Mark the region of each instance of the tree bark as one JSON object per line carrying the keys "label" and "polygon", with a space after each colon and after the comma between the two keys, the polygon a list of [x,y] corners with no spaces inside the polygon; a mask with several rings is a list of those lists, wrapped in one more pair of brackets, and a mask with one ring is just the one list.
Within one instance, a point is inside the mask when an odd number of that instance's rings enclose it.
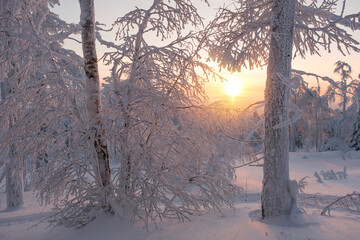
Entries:
{"label": "tree bark", "polygon": [[109,153],[107,144],[104,138],[105,132],[101,118],[100,85],[98,69],[97,58],[95,43],[95,19],[94,0],[79,0],[81,11],[81,18],[80,22],[81,28],[83,53],[85,61],[84,67],[87,80],[85,84],[86,92],[86,105],[89,123],[92,134],[91,137],[95,151],[95,165],[96,163],[95,169],[97,172],[99,184],[107,191],[107,195],[110,194],[112,183],[110,165]]}
{"label": "tree bark", "polygon": [[[11,208],[21,206],[24,202],[23,198],[24,190],[23,172],[24,166],[24,161],[20,160],[16,152],[16,146],[14,143],[10,143],[10,147],[9,151],[8,158],[5,165],[6,183],[7,201],[7,208]],[[0,12],[3,13],[7,12],[4,16],[6,20],[6,26],[7,30],[5,32],[6,40],[5,44],[5,48],[10,49],[14,49],[15,45],[13,36],[14,32],[14,24],[11,18],[16,15],[20,14],[18,8],[12,9],[10,5],[11,1],[7,0],[2,0],[0,3]],[[8,73],[1,85],[1,102],[5,100],[10,94],[14,94],[14,89],[9,85],[9,80],[15,80],[18,71],[15,63],[11,56],[6,56],[4,59],[9,61],[7,69]],[[9,130],[15,125],[17,112],[13,112],[7,121],[9,121]],[[10,6],[11,11],[7,10]],[[21,81],[18,79],[19,83]],[[17,109],[13,110],[17,111]]]}
{"label": "tree bark", "polygon": [[24,191],[24,187],[23,174],[24,168],[23,161],[15,161],[16,157],[12,154],[11,153],[12,157],[11,159],[6,165],[6,181],[7,203],[7,208],[11,208],[20,206],[24,204],[23,197]]}
{"label": "tree bark", "polygon": [[[6,182],[7,204],[7,208],[11,208],[20,206],[24,204],[23,196],[24,194],[24,178],[23,174],[25,165],[24,161],[19,159],[16,152],[16,148],[15,144],[11,143],[10,150],[8,157],[9,158],[5,165]],[[5,100],[6,96],[11,93],[13,93],[9,86],[9,85],[6,79],[5,83],[1,83],[1,102]],[[11,117],[8,119],[9,123],[9,128],[12,128],[15,123],[16,119]],[[8,74],[8,78],[12,78],[14,74],[14,70]],[[15,69],[14,63],[13,65],[12,65]]]}
{"label": "tree bark", "polygon": [[272,9],[273,15],[271,30],[270,50],[269,54],[265,95],[265,128],[263,182],[263,186],[261,199],[262,207],[262,216],[266,218],[286,214],[290,214],[292,203],[292,191],[290,186],[289,173],[289,126],[285,123],[288,119],[287,105],[289,101],[290,90],[286,81],[290,81],[291,75],[291,68],[295,6],[296,0],[274,0]]}

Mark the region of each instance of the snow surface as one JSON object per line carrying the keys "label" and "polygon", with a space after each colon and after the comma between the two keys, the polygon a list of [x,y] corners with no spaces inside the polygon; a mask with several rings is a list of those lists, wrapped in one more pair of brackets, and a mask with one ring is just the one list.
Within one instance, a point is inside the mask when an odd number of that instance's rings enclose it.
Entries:
{"label": "snow surface", "polygon": [[[36,202],[34,194],[27,191],[24,196],[25,206],[10,211],[6,209],[6,193],[0,192],[0,240],[43,240],[47,239],[62,240],[93,240],[97,239],[138,240],[198,240],[202,239],[217,240],[247,240],[266,239],[293,240],[304,239],[308,240],[357,239],[360,233],[360,216],[343,211],[336,210],[336,214],[331,217],[320,216],[318,209],[305,209],[307,214],[303,216],[302,224],[291,224],[283,217],[274,218],[265,222],[258,221],[260,214],[260,198],[262,175],[262,167],[249,167],[239,168],[237,182],[247,188],[246,199],[243,199],[236,204],[236,212],[230,209],[224,209],[222,214],[217,212],[205,214],[201,216],[194,216],[190,222],[182,222],[166,220],[158,224],[158,230],[151,226],[147,232],[142,221],[132,223],[117,216],[102,215],[85,227],[78,229],[59,227],[52,230],[44,223],[35,224],[52,212],[51,207],[43,208]],[[360,192],[360,153],[352,152],[345,154],[338,152],[310,153],[290,153],[290,177],[298,181],[305,176],[309,176],[308,182],[309,184],[305,190],[308,193],[320,193],[326,195],[340,196],[355,191]],[[315,171],[327,170],[342,171],[345,165],[347,169],[348,178],[343,180],[326,180],[322,183],[318,183],[313,175]]]}

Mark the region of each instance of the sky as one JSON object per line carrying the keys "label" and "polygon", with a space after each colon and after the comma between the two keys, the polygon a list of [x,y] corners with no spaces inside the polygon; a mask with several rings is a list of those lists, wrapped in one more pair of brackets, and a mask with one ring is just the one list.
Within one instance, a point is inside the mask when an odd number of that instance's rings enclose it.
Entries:
{"label": "sky", "polygon": [[[225,85],[219,81],[214,83],[208,84],[205,88],[211,102],[221,101],[229,103],[232,107],[235,106],[242,109],[255,102],[263,100],[264,96],[266,73],[266,68],[263,69],[247,70],[240,72],[231,73],[225,70],[220,71],[222,76],[232,81],[238,81],[241,88],[241,93],[235,97],[231,97],[225,93]],[[328,76],[336,80],[340,80],[338,75],[333,74],[334,64],[339,60],[344,61],[348,63],[352,66],[354,78],[360,74],[360,53],[356,53],[352,52],[350,56],[342,56],[333,46],[331,54],[325,51],[321,51],[321,56],[307,56],[306,60],[298,57],[293,60],[292,65],[293,69],[303,70],[303,71],[315,73],[322,76]],[[135,6],[145,8],[153,2],[152,0],[133,0],[129,1],[109,0],[95,0],[95,4],[96,20],[109,26],[119,17],[132,10]],[[56,7],[54,11],[60,15],[65,20],[69,22],[76,23],[79,21],[80,13],[79,5],[77,0],[60,0],[60,6]],[[211,20],[215,14],[218,7],[229,3],[229,0],[209,0],[210,6],[201,1],[194,1],[194,5],[198,8],[199,14],[204,17],[206,23]],[[360,0],[347,0],[345,14],[355,13],[360,12]],[[77,43],[73,41],[68,41],[65,46],[73,49],[81,55],[81,46]],[[105,77],[108,71],[108,67],[100,64],[100,76]],[[106,33],[102,36],[108,40],[114,40],[116,34],[112,33]],[[106,51],[106,47],[98,45],[97,48],[99,57]],[[360,42],[360,31],[354,34],[357,40]],[[310,85],[316,83],[316,79],[307,79]],[[218,68],[216,63],[208,63],[217,70]],[[326,91],[326,82],[322,86],[322,91]]]}

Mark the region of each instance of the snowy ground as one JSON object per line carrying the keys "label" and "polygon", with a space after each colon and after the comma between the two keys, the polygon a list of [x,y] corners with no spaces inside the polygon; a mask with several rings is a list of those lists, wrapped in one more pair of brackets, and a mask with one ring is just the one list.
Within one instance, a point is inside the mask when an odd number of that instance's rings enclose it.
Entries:
{"label": "snowy ground", "polygon": [[[50,208],[42,208],[36,202],[32,193],[26,193],[25,198],[26,204],[21,208],[11,211],[5,210],[6,204],[5,194],[0,192],[0,240],[41,240],[45,239],[64,240],[93,240],[97,239],[138,240],[198,240],[202,239],[217,240],[245,240],[268,239],[292,240],[303,239],[309,240],[352,239],[359,239],[360,231],[360,215],[352,214],[340,210],[332,211],[333,216],[329,217],[320,216],[320,210],[313,208],[306,209],[307,214],[303,216],[303,223],[298,225],[290,224],[281,217],[265,223],[257,220],[259,215],[262,168],[256,167],[246,167],[238,170],[238,184],[247,185],[247,199],[236,204],[236,212],[229,209],[224,209],[224,217],[219,213],[210,213],[195,217],[189,222],[165,221],[158,224],[158,229],[150,228],[148,233],[141,222],[132,223],[115,216],[100,216],[84,228],[78,229],[59,227],[51,231],[46,228],[47,224],[41,223],[35,227],[30,227],[52,212]],[[339,196],[356,191],[360,192],[360,154],[352,152],[344,156],[338,152],[327,152],[325,153],[297,153],[291,154],[290,166],[291,178],[298,180],[305,176],[309,176],[306,192],[310,194],[319,193],[326,195]],[[343,180],[329,180],[319,184],[313,175],[315,171],[327,170],[342,171],[345,166],[347,167],[348,178]]]}

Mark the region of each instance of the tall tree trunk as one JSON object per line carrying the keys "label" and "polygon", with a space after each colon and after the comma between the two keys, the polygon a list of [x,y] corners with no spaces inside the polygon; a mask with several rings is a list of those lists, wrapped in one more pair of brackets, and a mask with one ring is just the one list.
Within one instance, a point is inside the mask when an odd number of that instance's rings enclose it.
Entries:
{"label": "tall tree trunk", "polygon": [[[11,208],[20,206],[24,204],[23,196],[24,194],[24,180],[23,176],[24,166],[24,161],[20,160],[16,152],[16,147],[14,143],[11,143],[7,161],[5,166],[6,182],[7,204],[7,208]],[[10,70],[7,74],[7,78],[1,85],[1,103],[11,94],[15,94],[14,89],[10,88],[9,80],[13,80],[16,79],[17,71],[15,63],[14,64],[13,59],[9,65],[9,70]],[[14,45],[10,30],[5,33],[7,38],[6,45],[7,48],[12,49]],[[9,122],[9,130],[15,125],[16,119],[16,111],[7,119]],[[2,5],[0,11],[3,12],[9,1],[2,1]],[[8,21],[7,24],[8,29],[11,29],[12,25],[11,21]]]}
{"label": "tall tree trunk", "polygon": [[5,98],[5,92],[4,83],[2,82],[0,82],[0,98],[1,100],[0,105],[1,103]]}
{"label": "tall tree trunk", "polygon": [[346,79],[343,79],[344,88],[343,91],[343,113],[342,113],[345,119],[346,110],[347,100],[347,88],[348,88]]}
{"label": "tall tree trunk", "polygon": [[315,142],[316,150],[317,152],[321,152],[321,151],[320,128],[319,113],[320,109],[319,104],[320,104],[318,98],[316,98],[315,101],[315,119]]}
{"label": "tall tree trunk", "polygon": [[95,152],[96,164],[95,168],[97,172],[99,183],[106,191],[106,195],[110,194],[110,191],[112,184],[109,155],[108,147],[104,138],[105,132],[101,118],[100,112],[101,108],[100,104],[100,86],[98,70],[97,57],[95,45],[95,19],[94,0],[79,0],[81,11],[81,19],[80,21],[82,37],[82,45],[85,62],[85,66],[84,67],[87,79],[85,84],[86,92],[86,105],[90,128],[92,132],[91,141],[93,141]]}
{"label": "tall tree trunk", "polygon": [[[11,158],[9,162],[6,164],[5,172],[6,170],[6,181],[7,203],[7,208],[11,208],[16,207],[23,205],[24,201],[23,202],[24,186],[24,180],[23,176],[24,166],[23,161],[16,161],[17,157],[13,151],[16,149],[11,149]],[[15,146],[12,146],[12,148],[15,148]]]}
{"label": "tall tree trunk", "polygon": [[[8,159],[5,166],[6,182],[7,204],[7,208],[11,208],[21,206],[24,202],[23,198],[24,192],[24,180],[23,176],[24,166],[25,165],[23,160],[19,159],[19,156],[17,156],[15,144],[11,143],[10,150],[9,149]],[[1,101],[4,101],[7,95],[12,92],[7,81],[1,85]],[[9,123],[10,130],[14,125],[16,121],[15,117],[13,116],[8,119]],[[13,77],[15,71],[13,69],[8,75],[9,78]],[[15,70],[15,66],[13,63],[14,68]]]}
{"label": "tall tree trunk", "polygon": [[264,167],[263,186],[261,199],[262,207],[262,216],[265,218],[286,214],[290,214],[292,201],[292,190],[289,178],[289,127],[285,123],[288,118],[287,104],[288,104],[290,92],[288,85],[285,81],[289,81],[291,76],[292,45],[294,24],[295,8],[296,0],[273,0],[273,16],[271,28],[272,35],[271,35],[269,59],[267,70],[267,76],[265,96],[265,118]]}
{"label": "tall tree trunk", "polygon": [[[23,169],[24,171],[24,161],[21,160],[17,154],[15,143],[11,143],[8,156],[8,161],[7,159],[5,168],[6,178],[7,205],[7,208],[11,208],[21,206],[24,202],[23,198],[24,192]],[[15,93],[15,91],[10,85],[9,80],[15,81],[16,77],[18,71],[14,60],[11,60],[8,67],[10,71],[7,73],[7,77],[1,86],[1,100],[4,101],[6,97],[10,95]],[[19,13],[17,8],[14,12],[7,12],[6,17],[10,18],[6,22],[7,27],[7,31],[5,33],[7,39],[6,44],[6,48],[10,49],[14,49],[14,40],[12,36],[14,30],[12,21],[10,19],[11,15],[16,15]],[[7,119],[9,122],[9,130],[15,125],[17,112],[15,112]],[[1,7],[0,12],[4,13],[10,1],[1,1]],[[7,56],[8,60],[12,57]],[[18,83],[21,81],[18,79]],[[17,111],[16,109],[13,111]]]}

